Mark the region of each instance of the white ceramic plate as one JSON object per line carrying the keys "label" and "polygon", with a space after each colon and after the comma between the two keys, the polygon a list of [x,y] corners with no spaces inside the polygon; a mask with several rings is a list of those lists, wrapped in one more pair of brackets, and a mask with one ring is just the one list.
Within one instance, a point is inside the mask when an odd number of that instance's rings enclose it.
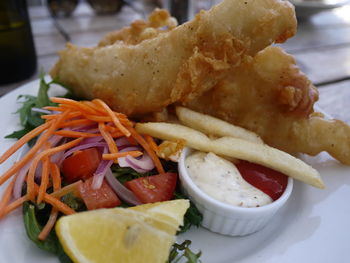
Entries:
{"label": "white ceramic plate", "polygon": [[[319,170],[325,182],[327,189],[319,190],[295,181],[293,193],[286,206],[282,208],[269,225],[259,232],[245,237],[228,237],[212,233],[202,228],[193,228],[184,235],[179,236],[178,240],[191,239],[193,250],[202,250],[202,263],[253,263],[257,262],[278,263],[314,262],[321,263],[334,262],[338,263],[349,262],[350,234],[350,168],[341,165],[326,155],[322,155],[315,158],[306,158],[306,160]],[[28,240],[24,230],[20,211],[18,210],[0,222],[0,262],[23,263],[57,263],[58,261],[55,257],[39,249]],[[19,128],[18,116],[13,114],[19,106],[16,102],[17,95],[26,94],[36,95],[39,81],[33,81],[0,98],[1,123],[0,128],[0,153],[4,152],[14,141],[2,138],[8,134]],[[16,156],[0,167],[1,174],[16,159]],[[2,185],[0,193],[5,189]]]}
{"label": "white ceramic plate", "polygon": [[290,2],[294,5],[296,10],[296,14],[298,18],[306,18],[311,16],[320,12],[326,11],[331,9],[340,7],[350,3],[350,1],[348,0],[290,0]]}

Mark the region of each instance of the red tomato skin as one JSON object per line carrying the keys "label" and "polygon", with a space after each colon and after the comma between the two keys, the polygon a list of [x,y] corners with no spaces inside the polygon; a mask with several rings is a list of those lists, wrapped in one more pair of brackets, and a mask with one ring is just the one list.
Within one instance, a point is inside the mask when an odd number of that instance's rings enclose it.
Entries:
{"label": "red tomato skin", "polygon": [[284,192],[288,182],[288,177],[285,175],[279,172],[263,166],[245,161],[240,161],[236,166],[244,179],[249,183],[255,187],[259,189],[270,196],[273,200],[277,200]]}
{"label": "red tomato skin", "polygon": [[79,192],[88,210],[92,210],[102,208],[112,208],[120,205],[122,203],[121,202],[115,193],[109,186],[104,179],[102,185],[99,189],[92,189],[92,186],[91,186],[93,178],[91,177],[79,186]]}
{"label": "red tomato skin", "polygon": [[171,200],[173,196],[176,187],[177,179],[177,173],[163,173],[157,175],[138,178],[127,182],[125,184],[136,196],[142,203],[151,203],[164,201]]}
{"label": "red tomato skin", "polygon": [[90,148],[78,152],[65,159],[62,164],[62,170],[65,180],[70,183],[77,181],[81,179],[86,179],[92,176],[98,167],[102,157],[100,152],[95,148]]}

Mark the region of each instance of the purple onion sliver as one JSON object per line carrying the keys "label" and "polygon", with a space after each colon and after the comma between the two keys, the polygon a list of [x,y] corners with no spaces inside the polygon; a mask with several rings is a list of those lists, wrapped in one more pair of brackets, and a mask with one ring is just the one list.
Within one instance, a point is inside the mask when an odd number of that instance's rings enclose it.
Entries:
{"label": "purple onion sliver", "polygon": [[118,148],[119,150],[119,147],[128,145],[129,147],[130,145],[130,143],[125,136],[122,137],[115,140],[115,141]]}
{"label": "purple onion sliver", "polygon": [[20,198],[22,194],[22,188],[26,178],[27,173],[31,165],[32,161],[29,161],[26,165],[22,167],[18,173],[14,186],[13,191],[13,196],[16,200]]}
{"label": "purple onion sliver", "polygon": [[145,152],[141,158],[142,159],[137,159],[131,156],[126,156],[126,160],[127,162],[136,166],[141,169],[146,170],[152,170],[155,166],[152,159],[151,160],[150,156],[146,153]]}
{"label": "purple onion sliver", "polygon": [[53,112],[51,111],[39,108],[34,107],[32,108],[31,109],[32,112],[36,112],[46,114],[53,114]]}
{"label": "purple onion sliver", "polygon": [[95,137],[87,138],[82,141],[79,145],[87,144],[90,143],[94,143],[99,142],[103,140],[103,137],[101,136],[97,136]]}
{"label": "purple onion sliver", "polygon": [[113,162],[112,160],[102,160],[99,166],[94,174],[92,184],[92,188],[96,190],[97,189],[98,189],[102,186],[103,180],[108,169],[112,166]]}
{"label": "purple onion sliver", "polygon": [[115,178],[111,170],[109,169],[108,169],[105,175],[105,177],[109,185],[114,191],[118,196],[121,199],[127,203],[133,205],[138,205],[142,204],[134,194],[133,192],[132,192],[128,189],[121,183]]}
{"label": "purple onion sliver", "polygon": [[131,161],[129,161],[127,157],[129,157],[128,155],[126,158],[125,156],[125,161],[127,165],[127,166],[124,167],[129,167],[138,172],[139,173],[144,173],[149,171],[150,170],[146,170],[141,168],[135,164]]}

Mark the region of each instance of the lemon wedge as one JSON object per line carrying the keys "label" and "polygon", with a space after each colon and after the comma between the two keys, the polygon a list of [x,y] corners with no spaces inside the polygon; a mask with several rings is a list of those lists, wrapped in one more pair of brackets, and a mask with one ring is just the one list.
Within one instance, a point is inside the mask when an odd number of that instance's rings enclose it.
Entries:
{"label": "lemon wedge", "polygon": [[179,227],[183,222],[183,217],[189,206],[189,200],[180,199],[171,201],[143,205],[126,209],[122,208],[104,209],[95,210],[62,217],[56,224],[56,232],[65,251],[72,260],[77,263],[111,263],[115,262],[122,263],[164,263],[168,258],[170,247],[175,241],[175,234]]}

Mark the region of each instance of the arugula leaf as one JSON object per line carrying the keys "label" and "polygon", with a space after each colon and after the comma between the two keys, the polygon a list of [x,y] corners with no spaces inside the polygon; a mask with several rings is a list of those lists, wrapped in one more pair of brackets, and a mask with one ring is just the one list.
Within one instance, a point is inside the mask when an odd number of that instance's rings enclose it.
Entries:
{"label": "arugula leaf", "polygon": [[76,197],[73,193],[68,193],[62,197],[61,201],[70,207],[77,212],[86,211],[87,209],[84,202],[81,198]]}
{"label": "arugula leaf", "polygon": [[149,176],[155,174],[155,172],[139,173],[131,168],[129,167],[121,167],[118,165],[114,164],[111,168],[113,173],[119,181],[123,184],[128,181],[142,177]]}
{"label": "arugula leaf", "polygon": [[186,263],[201,263],[201,260],[199,259],[201,255],[201,251],[196,254],[190,250],[189,245],[190,247],[191,241],[189,240],[185,240],[184,242],[180,244],[174,243],[170,252],[168,260],[166,263],[176,263],[180,261],[181,259],[185,258],[187,259]]}
{"label": "arugula leaf", "polygon": [[[203,218],[202,214],[200,213],[194,203],[190,201],[190,206],[186,212],[184,216],[184,222],[183,226],[181,226],[179,231],[177,232],[179,233],[177,234],[186,232],[192,225],[199,227],[201,222],[202,222]],[[182,193],[178,191],[177,191],[174,193],[175,199],[187,199],[189,198]]]}
{"label": "arugula leaf", "polygon": [[40,76],[40,85],[37,96],[27,95],[20,95],[17,99],[23,104],[17,111],[20,117],[20,122],[23,127],[23,129],[16,131],[4,137],[6,138],[14,138],[18,139],[27,133],[40,125],[44,123],[44,121],[41,117],[42,113],[34,112],[32,110],[33,107],[40,108],[47,106],[57,105],[49,100],[48,92],[52,84],[58,84],[68,90],[68,93],[65,95],[70,94],[69,89],[65,86],[60,84],[59,80],[54,80],[53,81],[46,83],[43,72]]}
{"label": "arugula leaf", "polygon": [[23,205],[23,216],[24,224],[28,238],[41,249],[57,255],[61,263],[74,263],[70,259],[65,253],[58,239],[54,230],[49,233],[48,237],[44,241],[38,240],[38,236],[43,228],[41,221],[47,220],[49,211],[46,207],[41,207],[40,212],[41,210],[41,216],[38,212],[38,208],[34,205],[29,202],[25,202]]}

